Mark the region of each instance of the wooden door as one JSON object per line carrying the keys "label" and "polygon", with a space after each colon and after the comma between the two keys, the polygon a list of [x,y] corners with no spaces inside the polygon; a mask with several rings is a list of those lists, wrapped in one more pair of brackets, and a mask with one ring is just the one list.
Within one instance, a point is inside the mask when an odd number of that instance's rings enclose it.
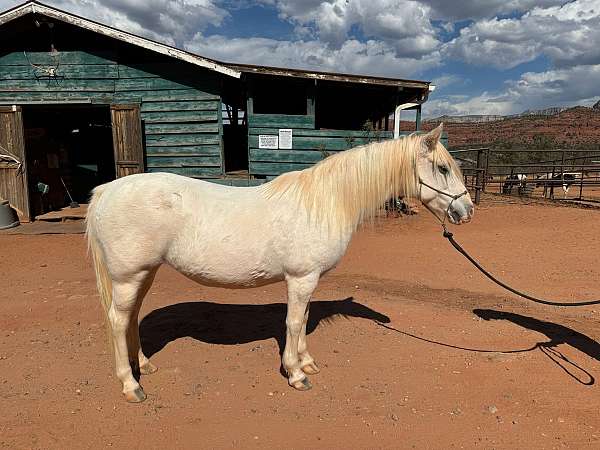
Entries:
{"label": "wooden door", "polygon": [[30,211],[27,172],[25,152],[22,110],[20,106],[0,106],[0,153],[11,155],[17,159],[19,163],[15,162],[10,159],[2,158],[0,161],[0,198],[8,200],[11,205],[18,213],[22,220],[26,221],[30,221]]}
{"label": "wooden door", "polygon": [[119,178],[128,175],[144,172],[144,161],[140,112],[139,105],[111,105],[111,115],[116,172],[116,177]]}

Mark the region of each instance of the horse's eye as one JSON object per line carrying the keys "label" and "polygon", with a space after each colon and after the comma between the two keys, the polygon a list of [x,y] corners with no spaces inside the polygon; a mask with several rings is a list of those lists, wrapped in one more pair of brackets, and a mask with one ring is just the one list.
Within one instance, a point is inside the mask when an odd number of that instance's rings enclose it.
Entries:
{"label": "horse's eye", "polygon": [[440,165],[438,167],[439,172],[443,175],[445,176],[449,174],[449,170],[446,166]]}

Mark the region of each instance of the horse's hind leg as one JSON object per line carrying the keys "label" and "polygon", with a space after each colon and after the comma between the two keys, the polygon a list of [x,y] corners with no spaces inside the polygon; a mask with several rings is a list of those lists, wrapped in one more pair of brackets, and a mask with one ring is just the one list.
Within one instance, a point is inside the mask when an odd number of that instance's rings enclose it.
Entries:
{"label": "horse's hind leg", "polygon": [[306,331],[308,318],[309,316],[310,303],[307,303],[306,310],[304,315],[303,324],[300,334],[298,344],[298,352],[300,360],[300,365],[303,372],[308,375],[318,374],[320,371],[313,358],[309,353],[307,349]]}
{"label": "horse's hind leg", "polygon": [[148,274],[141,287],[139,290],[136,306],[130,325],[128,332],[128,345],[131,347],[129,351],[133,358],[131,364],[137,368],[142,375],[148,375],[156,372],[158,369],[155,365],[151,363],[149,359],[143,352],[140,341],[138,315],[144,299],[154,280],[158,267]]}
{"label": "horse's hind leg", "polygon": [[128,402],[140,402],[145,400],[146,396],[141,387],[134,377],[130,361],[138,358],[138,349],[128,345],[128,335],[131,325],[137,314],[139,294],[147,277],[148,273],[140,273],[126,281],[113,281],[113,300],[108,315],[113,337],[116,374],[123,386],[123,392]]}
{"label": "horse's hind leg", "polygon": [[288,309],[286,319],[287,332],[286,337],[286,343],[282,358],[282,364],[288,375],[288,381],[291,386],[299,390],[307,390],[312,387],[305,374],[302,369],[299,353],[299,338],[304,325],[304,319],[307,312],[307,307],[311,296],[318,282],[319,274],[312,274],[301,278],[293,277],[287,278],[288,296]]}

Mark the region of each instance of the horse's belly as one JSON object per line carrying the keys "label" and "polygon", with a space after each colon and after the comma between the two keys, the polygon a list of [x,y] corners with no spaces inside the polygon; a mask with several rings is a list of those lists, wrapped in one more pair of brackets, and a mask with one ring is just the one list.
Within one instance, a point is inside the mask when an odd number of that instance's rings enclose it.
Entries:
{"label": "horse's belly", "polygon": [[282,281],[284,277],[283,273],[270,270],[255,269],[251,270],[237,270],[231,267],[216,267],[197,268],[175,268],[189,278],[201,284],[214,287],[235,288],[248,288],[255,287]]}
{"label": "horse's belly", "polygon": [[238,289],[241,288],[249,288],[262,286],[284,280],[283,274],[275,275],[264,275],[242,274],[236,277],[231,274],[224,274],[224,276],[218,276],[218,274],[210,273],[212,274],[184,274],[189,278],[196,282],[206,286],[214,287]]}
{"label": "horse's belly", "polygon": [[216,246],[212,243],[196,246],[191,246],[185,249],[180,248],[178,252],[171,252],[167,259],[167,263],[189,278],[204,285],[219,287],[239,288],[260,286],[280,281],[284,279],[283,269],[277,254],[256,248],[245,248],[241,245],[224,245],[221,241],[221,245]]}

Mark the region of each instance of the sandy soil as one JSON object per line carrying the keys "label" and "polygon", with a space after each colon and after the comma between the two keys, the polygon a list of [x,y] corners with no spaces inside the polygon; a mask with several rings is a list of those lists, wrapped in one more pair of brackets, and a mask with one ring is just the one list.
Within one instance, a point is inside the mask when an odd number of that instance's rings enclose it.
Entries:
{"label": "sandy soil", "polygon": [[[82,235],[0,236],[0,448],[259,448],[263,449],[340,448],[600,448],[600,391],[594,380],[600,373],[600,307],[561,309],[529,305],[491,285],[449,246],[428,213],[415,216],[390,219],[357,234],[339,268],[322,279],[311,308],[309,344],[323,371],[310,379],[315,387],[306,393],[291,390],[279,370],[279,354],[283,338],[285,309],[283,284],[238,292],[208,288],[194,284],[168,268],[162,268],[142,310],[141,334],[145,350],[160,370],[141,379],[149,399],[136,406],[123,400],[111,360],[93,276]],[[600,211],[573,208],[497,204],[479,209],[472,224],[456,229],[458,240],[504,279],[539,295],[568,298],[599,298]]]}

